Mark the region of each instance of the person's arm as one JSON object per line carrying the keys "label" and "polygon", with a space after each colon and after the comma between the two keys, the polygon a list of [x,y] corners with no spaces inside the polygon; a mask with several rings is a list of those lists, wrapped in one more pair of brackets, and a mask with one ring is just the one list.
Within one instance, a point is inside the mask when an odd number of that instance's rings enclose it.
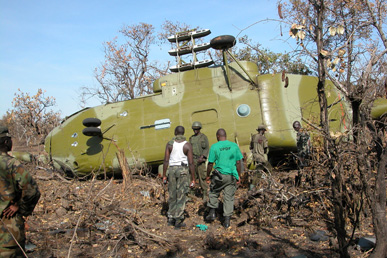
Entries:
{"label": "person's arm", "polygon": [[268,154],[269,150],[268,145],[268,141],[266,137],[264,139],[264,144],[263,142],[264,148],[264,154]]}
{"label": "person's arm", "polygon": [[236,163],[236,167],[239,179],[237,182],[239,185],[241,178],[241,173],[242,173],[244,169],[243,167],[244,163],[243,160],[243,156],[242,152],[241,152],[239,147],[237,147],[237,151],[235,153],[237,159]]}
{"label": "person's arm", "polygon": [[[16,198],[16,193],[15,184],[12,182],[16,182],[16,181],[15,175],[16,177],[17,175],[13,165],[13,169],[10,174],[1,172],[0,179],[0,194],[1,198],[0,207],[1,214],[0,215],[6,217],[4,218],[9,218],[13,216],[17,211],[19,209]],[[8,175],[11,175],[12,179],[8,178]],[[16,187],[17,187],[17,183],[16,183]]]}
{"label": "person's arm", "polygon": [[187,156],[189,169],[191,176],[191,182],[190,187],[194,187],[195,185],[195,169],[193,161],[193,152],[192,145],[188,142],[184,145],[184,149],[186,149],[186,152],[185,152]]}
{"label": "person's arm", "polygon": [[5,218],[10,218],[16,214],[16,213],[19,209],[19,207],[17,203],[15,203],[11,202],[11,203],[7,208],[3,210],[3,214]]}
{"label": "person's arm", "polygon": [[16,210],[18,214],[26,217],[32,214],[33,211],[40,198],[40,192],[38,186],[36,182],[31,175],[23,166],[19,164],[16,168],[15,178],[16,182],[16,187],[22,192],[21,197],[17,202],[12,203],[10,208],[14,211]]}
{"label": "person's arm", "polygon": [[165,150],[165,152],[163,164],[163,182],[166,183],[167,181],[166,173],[169,163],[170,153],[172,150],[173,146],[172,146],[167,143]]}
{"label": "person's arm", "polygon": [[209,154],[209,143],[208,138],[205,134],[204,136],[203,139],[204,137],[205,148],[203,150],[203,157],[204,161],[206,160]]}
{"label": "person's arm", "polygon": [[211,162],[209,162],[207,166],[207,175],[206,180],[209,185],[210,182],[210,174],[212,170],[213,166],[213,163]]}
{"label": "person's arm", "polygon": [[239,160],[236,162],[236,166],[238,174],[239,180],[237,181],[239,184],[241,177],[241,173],[243,164],[243,160]]}
{"label": "person's arm", "polygon": [[6,208],[15,201],[13,201],[15,197],[15,196],[13,188],[13,184],[9,182],[8,181],[6,177],[5,173],[1,173],[0,178],[0,194],[1,198],[0,205],[0,213],[3,213]]}

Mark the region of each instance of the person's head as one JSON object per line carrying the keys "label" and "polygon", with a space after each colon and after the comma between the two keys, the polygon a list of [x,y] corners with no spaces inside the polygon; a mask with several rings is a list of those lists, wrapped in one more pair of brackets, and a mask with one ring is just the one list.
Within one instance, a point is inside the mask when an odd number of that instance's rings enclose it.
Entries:
{"label": "person's head", "polygon": [[7,152],[11,150],[12,148],[12,140],[9,134],[8,128],[4,126],[0,126],[0,151],[5,152]]}
{"label": "person's head", "polygon": [[266,130],[266,126],[264,125],[259,125],[257,129],[255,129],[259,132],[257,133],[264,134]]}
{"label": "person's head", "polygon": [[196,121],[192,124],[192,128],[193,130],[195,135],[199,134],[202,127],[202,124],[200,122]]}
{"label": "person's head", "polygon": [[299,121],[295,121],[293,124],[293,126],[294,130],[298,132],[300,130],[301,126],[300,122]]}
{"label": "person's head", "polygon": [[217,130],[216,136],[218,141],[222,141],[227,139],[227,135],[225,130],[222,128],[221,128]]}
{"label": "person's head", "polygon": [[185,131],[184,127],[182,126],[177,126],[175,129],[175,136],[180,135],[184,135]]}

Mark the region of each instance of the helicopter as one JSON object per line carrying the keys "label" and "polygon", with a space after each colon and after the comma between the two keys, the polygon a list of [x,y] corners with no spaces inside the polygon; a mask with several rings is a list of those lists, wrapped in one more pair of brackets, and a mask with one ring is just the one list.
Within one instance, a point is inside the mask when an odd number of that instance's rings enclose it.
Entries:
{"label": "helicopter", "polygon": [[[243,153],[249,153],[250,137],[260,123],[267,126],[266,136],[268,140],[271,155],[289,153],[296,150],[296,135],[292,127],[293,121],[318,121],[319,113],[319,105],[316,91],[317,77],[284,73],[260,75],[257,64],[249,61],[239,61],[230,52],[236,41],[232,35],[224,35],[213,38],[209,44],[196,44],[195,40],[211,34],[209,29],[197,31],[196,30],[175,34],[167,39],[176,44],[176,48],[170,50],[169,54],[177,58],[177,65],[170,68],[171,73],[154,80],[152,94],[124,101],[83,109],[71,115],[49,133],[45,140],[45,149],[50,159],[56,167],[80,176],[96,173],[121,174],[120,160],[117,154],[120,150],[124,152],[125,159],[130,166],[139,166],[143,164],[162,165],[166,143],[174,136],[174,128],[179,125],[185,126],[187,137],[193,122],[200,121],[202,125],[202,132],[208,136],[210,145],[216,142],[216,132],[220,127],[226,130],[228,140],[236,142]],[[330,81],[327,81],[326,91],[329,109],[330,129],[333,133],[345,132],[349,126],[350,113],[348,106]],[[206,50],[210,47],[223,52],[223,64],[216,66],[212,60],[197,60],[197,52]],[[182,55],[193,54],[192,62],[184,62]],[[227,55],[231,56],[233,62],[228,62]],[[386,102],[381,112],[386,112]]]}

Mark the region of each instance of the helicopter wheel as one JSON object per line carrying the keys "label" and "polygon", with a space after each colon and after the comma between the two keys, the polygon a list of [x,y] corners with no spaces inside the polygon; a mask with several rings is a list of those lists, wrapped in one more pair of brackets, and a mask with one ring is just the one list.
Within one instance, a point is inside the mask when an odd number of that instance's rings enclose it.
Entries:
{"label": "helicopter wheel", "polygon": [[84,126],[89,127],[97,127],[101,125],[101,120],[97,118],[88,118],[84,119],[82,123],[83,123]]}
{"label": "helicopter wheel", "polygon": [[212,48],[218,50],[222,50],[227,49],[232,47],[236,44],[236,40],[234,36],[228,35],[224,35],[213,38],[210,42],[210,44]]}
{"label": "helicopter wheel", "polygon": [[87,127],[83,129],[82,133],[87,136],[98,136],[102,135],[101,129],[97,127]]}

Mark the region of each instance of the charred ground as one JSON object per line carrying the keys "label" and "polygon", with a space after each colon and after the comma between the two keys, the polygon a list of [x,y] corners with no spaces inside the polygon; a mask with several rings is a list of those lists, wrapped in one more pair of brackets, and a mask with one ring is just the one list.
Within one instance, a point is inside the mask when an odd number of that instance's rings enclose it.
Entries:
{"label": "charred ground", "polygon": [[[150,173],[143,175],[135,171],[129,179],[102,179],[92,178],[85,180],[66,178],[60,173],[36,164],[26,164],[38,182],[42,195],[33,215],[28,218],[27,227],[28,257],[255,257],[305,257],[339,257],[333,225],[333,215],[329,195],[330,187],[323,184],[326,171],[318,171],[312,168],[304,169],[300,186],[294,187],[295,178],[298,174],[296,170],[274,170],[273,175],[262,179],[256,190],[248,191],[246,179],[236,192],[235,211],[229,229],[224,229],[221,223],[221,215],[212,225],[204,221],[207,210],[200,197],[193,197],[186,207],[186,228],[178,231],[167,225],[166,215],[168,194],[166,186],[163,186],[160,179]],[[367,253],[362,252],[356,248],[356,238],[373,234],[369,217],[362,216],[360,223],[360,229],[355,232],[353,244],[350,249],[351,257],[366,257]],[[203,231],[197,225],[208,225],[207,231]],[[220,207],[218,215],[222,213]]]}

